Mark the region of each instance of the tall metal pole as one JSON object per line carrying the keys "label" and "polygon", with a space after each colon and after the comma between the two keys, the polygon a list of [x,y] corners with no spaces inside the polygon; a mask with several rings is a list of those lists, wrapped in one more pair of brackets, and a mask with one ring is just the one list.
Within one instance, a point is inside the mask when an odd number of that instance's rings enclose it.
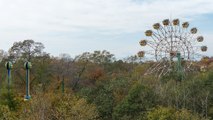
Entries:
{"label": "tall metal pole", "polygon": [[181,55],[178,51],[176,58],[177,56],[178,61],[177,66],[178,76],[178,78],[181,82],[183,79],[183,71],[181,63],[182,62],[181,57]]}
{"label": "tall metal pole", "polygon": [[64,77],[63,75],[62,82],[62,93],[64,93]]}
{"label": "tall metal pole", "polygon": [[10,84],[11,80],[10,82],[11,78],[11,72],[12,66],[13,68],[12,62],[6,62],[5,66],[7,70],[7,84],[8,94],[10,94]]}
{"label": "tall metal pole", "polygon": [[10,72],[11,74],[10,69],[6,70],[8,71],[8,81],[7,79],[8,84],[7,89],[8,87],[8,93],[10,93]]}
{"label": "tall metal pole", "polygon": [[30,95],[30,70],[32,67],[31,63],[29,62],[25,62],[24,66],[26,70],[26,94],[24,100],[26,101],[30,100],[31,96]]}

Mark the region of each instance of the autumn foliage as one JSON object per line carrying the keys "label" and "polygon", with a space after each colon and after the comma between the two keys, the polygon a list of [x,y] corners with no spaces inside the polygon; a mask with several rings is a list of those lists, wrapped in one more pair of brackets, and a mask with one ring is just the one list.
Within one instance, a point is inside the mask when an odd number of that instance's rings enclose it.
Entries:
{"label": "autumn foliage", "polygon": [[[62,54],[58,57],[52,56],[44,51],[44,44],[30,40],[24,41],[16,42],[11,48],[8,53],[1,54],[2,60],[0,64],[0,120],[204,120],[213,119],[213,71],[212,58],[204,58],[194,63],[198,68],[205,65],[205,71],[197,71],[187,74],[183,81],[179,82],[175,79],[175,75],[172,74],[168,77],[157,78],[152,75],[143,75],[152,63],[151,61],[144,61],[136,56],[131,56],[124,59],[117,60],[113,54],[105,50],[103,51],[86,52],[72,58],[69,54]],[[25,77],[26,72],[23,67],[24,61],[31,61],[33,66],[30,72],[30,91],[32,98],[28,102],[23,100],[26,90],[25,85],[26,84]],[[13,61],[12,78],[10,88],[10,92],[8,92],[7,85],[7,72],[4,66],[6,61]]]}

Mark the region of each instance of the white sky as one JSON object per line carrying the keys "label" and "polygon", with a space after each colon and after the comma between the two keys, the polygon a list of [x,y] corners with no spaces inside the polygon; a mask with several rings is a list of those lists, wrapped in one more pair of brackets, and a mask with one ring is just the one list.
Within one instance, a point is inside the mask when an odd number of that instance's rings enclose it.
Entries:
{"label": "white sky", "polygon": [[[213,21],[213,0],[0,0],[0,49],[7,51],[15,41],[21,41],[27,39],[32,39],[43,43],[46,47],[45,51],[50,53],[53,55],[58,55],[61,53],[68,53],[72,56],[88,51],[101,50],[105,49],[113,53],[118,57],[124,57],[135,54],[141,49],[138,43],[144,36],[144,31],[151,28],[153,23],[160,22],[166,18],[178,18],[182,21],[186,20],[201,29],[200,33],[204,35],[206,44],[208,44],[209,50],[207,54],[213,56],[213,43],[211,39],[213,36],[213,29],[208,21]],[[205,25],[204,22],[202,18],[206,18],[207,21]]]}

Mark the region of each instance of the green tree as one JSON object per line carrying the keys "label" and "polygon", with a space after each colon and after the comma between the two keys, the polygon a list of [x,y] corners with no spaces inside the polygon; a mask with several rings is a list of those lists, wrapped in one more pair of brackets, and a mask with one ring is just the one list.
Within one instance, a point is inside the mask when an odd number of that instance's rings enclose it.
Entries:
{"label": "green tree", "polygon": [[141,118],[141,116],[145,116],[145,113],[156,104],[156,97],[153,92],[153,91],[146,87],[142,85],[137,83],[131,88],[128,94],[121,103],[116,106],[113,113],[113,118],[116,120],[122,119],[120,120],[127,119],[137,119],[138,117]]}
{"label": "green tree", "polygon": [[98,113],[98,112],[95,105],[87,103],[86,99],[82,98],[79,98],[73,95],[67,94],[60,97],[53,102],[51,119],[57,119],[62,120],[60,119],[75,120],[95,120],[99,118]]}
{"label": "green tree", "polygon": [[206,119],[201,117],[197,114],[195,112],[194,114],[191,112],[185,109],[183,109],[177,110],[171,107],[158,107],[153,110],[149,112],[148,111],[147,120],[208,120]]}
{"label": "green tree", "polygon": [[104,84],[106,85],[101,85],[96,88],[82,88],[80,92],[80,96],[81,96],[87,99],[88,102],[91,103],[95,104],[97,107],[97,108],[99,115],[100,119],[107,120],[112,119],[112,116],[114,104],[114,98],[112,89],[109,86],[109,84]]}
{"label": "green tree", "polygon": [[4,105],[0,105],[0,119],[3,120],[14,120],[18,119],[13,112],[10,111],[9,107]]}

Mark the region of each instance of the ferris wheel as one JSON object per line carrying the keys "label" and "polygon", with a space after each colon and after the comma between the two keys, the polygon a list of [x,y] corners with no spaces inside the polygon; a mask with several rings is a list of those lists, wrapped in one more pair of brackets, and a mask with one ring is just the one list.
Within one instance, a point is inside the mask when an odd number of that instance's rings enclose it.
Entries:
{"label": "ferris wheel", "polygon": [[145,50],[138,52],[138,57],[152,56],[156,62],[154,65],[147,70],[146,74],[156,73],[159,75],[157,76],[165,75],[171,71],[174,67],[174,61],[177,61],[177,59],[180,61],[185,61],[185,64],[180,63],[184,71],[188,71],[192,70],[192,64],[197,58],[202,57],[202,53],[200,52],[206,52],[207,50],[207,46],[202,45],[203,40],[204,42],[204,37],[198,33],[198,28],[194,27],[190,29],[189,27],[189,23],[187,22],[180,23],[180,19],[168,20],[170,19],[166,19],[162,21],[162,24],[158,23],[153,24],[153,30],[149,30],[145,31],[145,35],[147,36],[147,39],[142,39],[139,43]]}

